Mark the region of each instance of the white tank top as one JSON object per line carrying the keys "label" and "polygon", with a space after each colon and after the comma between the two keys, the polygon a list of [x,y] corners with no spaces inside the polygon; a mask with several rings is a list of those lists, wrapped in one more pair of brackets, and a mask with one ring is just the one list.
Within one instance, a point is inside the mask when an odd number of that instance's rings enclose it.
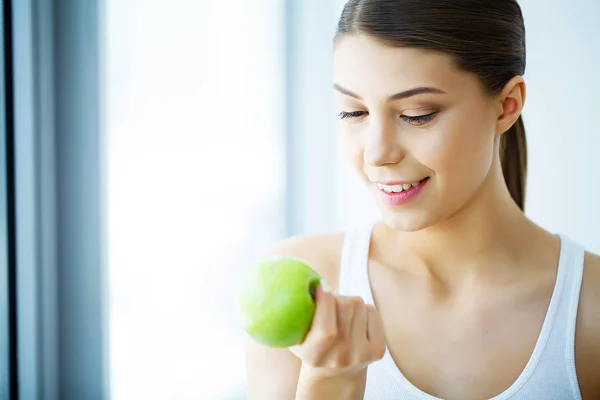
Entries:
{"label": "white tank top", "polygon": [[[574,357],[575,327],[583,269],[584,249],[563,235],[557,235],[561,240],[561,246],[556,283],[542,328],[532,354],[522,373],[510,387],[493,398],[493,400],[560,400],[581,399],[576,373]],[[374,304],[367,268],[370,242],[373,224],[349,230],[345,236],[340,265],[339,291],[341,295],[361,296],[367,304]],[[368,366],[365,400],[442,400],[424,392],[409,382],[396,365],[387,348],[384,357]]]}

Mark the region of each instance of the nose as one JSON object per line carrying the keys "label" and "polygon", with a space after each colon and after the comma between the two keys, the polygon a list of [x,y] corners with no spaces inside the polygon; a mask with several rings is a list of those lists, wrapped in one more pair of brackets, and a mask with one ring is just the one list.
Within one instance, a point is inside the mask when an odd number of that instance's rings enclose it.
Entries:
{"label": "nose", "polygon": [[399,135],[395,121],[383,120],[376,121],[372,118],[368,131],[368,135],[364,150],[364,162],[369,165],[377,167],[389,164],[395,164],[400,162],[404,158],[405,153],[399,141]]}

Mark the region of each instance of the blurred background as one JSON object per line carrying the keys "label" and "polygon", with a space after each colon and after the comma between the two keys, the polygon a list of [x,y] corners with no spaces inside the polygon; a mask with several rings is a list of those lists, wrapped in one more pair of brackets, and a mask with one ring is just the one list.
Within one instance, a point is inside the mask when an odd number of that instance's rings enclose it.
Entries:
{"label": "blurred background", "polygon": [[[89,197],[101,199],[96,217],[85,229],[65,232],[78,241],[98,227],[102,235],[82,245],[52,242],[53,235],[25,237],[15,248],[15,262],[8,262],[8,283],[22,282],[11,300],[22,300],[11,321],[18,321],[20,333],[7,329],[6,342],[26,334],[9,360],[26,360],[4,366],[4,371],[17,369],[24,378],[18,382],[5,373],[6,385],[20,386],[24,398],[54,398],[44,391],[62,392],[78,385],[57,375],[68,373],[65,364],[53,371],[52,357],[70,357],[72,370],[88,371],[89,383],[98,371],[106,388],[104,395],[84,398],[139,399],[245,399],[243,334],[237,323],[233,301],[236,275],[273,242],[291,235],[332,231],[379,218],[376,210],[340,154],[337,132],[336,108],[331,89],[331,41],[344,0],[171,0],[124,0],[45,2],[12,1],[12,36],[3,40],[13,40],[16,83],[5,94],[14,95],[17,112],[23,96],[36,106],[29,117],[17,116],[7,129],[29,129],[32,140],[16,139],[16,163],[15,204],[30,198],[28,186],[41,206],[26,205],[34,217],[18,216],[13,223],[35,231],[35,222],[59,226],[62,212],[86,216],[85,173],[75,176],[78,186],[67,180],[94,153],[99,163],[92,176],[100,189]],[[600,191],[596,182],[600,167],[597,113],[600,89],[600,1],[520,0],[527,29],[528,64],[525,76],[528,88],[524,117],[528,138],[529,165],[526,212],[532,219],[551,231],[565,233],[596,253],[600,252]],[[25,122],[39,117],[52,119],[58,139],[62,120],[74,135],[48,147],[53,155],[47,160],[27,153],[20,168],[19,151],[46,137]],[[28,85],[22,75],[46,77],[39,66],[52,58],[50,76],[58,76],[53,89]],[[96,108],[97,114],[75,114],[59,107],[54,121],[40,100]],[[54,192],[44,186],[44,161],[58,167],[52,179],[66,179]],[[56,260],[50,267],[61,273],[52,279],[42,266],[20,271],[19,263],[44,266],[44,254]],[[95,141],[80,151],[88,117],[97,127]],[[79,307],[76,300],[101,283],[92,300],[79,304],[92,305],[94,313]],[[97,78],[92,92],[70,87],[73,82],[84,84],[89,76]],[[81,262],[98,243],[100,264]],[[50,219],[39,218],[50,198],[54,198]],[[42,47],[48,32],[54,34],[53,48]],[[77,355],[68,352],[71,337],[79,345]],[[73,164],[62,164],[61,150],[73,157]],[[41,332],[55,332],[50,340],[36,341]],[[85,369],[96,353],[102,362]],[[42,257],[26,263],[32,250]],[[78,199],[75,206],[61,205],[70,198]],[[65,222],[74,226],[82,220],[74,217]],[[98,97],[97,103],[85,98],[89,92]],[[62,323],[54,324],[51,317],[60,314]],[[61,285],[72,285],[70,293],[61,291]],[[25,59],[31,71],[17,66]],[[28,239],[37,246],[23,248]],[[86,31],[94,41],[86,42]]]}
{"label": "blurred background", "polygon": [[[336,110],[331,89],[331,39],[344,1],[188,1],[108,0],[106,15],[109,159],[109,259],[111,302],[111,378],[113,398],[242,398],[244,373],[242,339],[232,309],[233,277],[270,243],[286,235],[344,229],[349,223],[378,218],[374,207],[338,153]],[[600,190],[592,183],[600,168],[599,157],[600,140],[594,120],[600,91],[600,43],[600,2],[521,0],[528,34],[527,103],[524,115],[528,135],[530,162],[527,208],[530,217],[551,230],[569,234],[593,250],[600,251],[600,203]]]}

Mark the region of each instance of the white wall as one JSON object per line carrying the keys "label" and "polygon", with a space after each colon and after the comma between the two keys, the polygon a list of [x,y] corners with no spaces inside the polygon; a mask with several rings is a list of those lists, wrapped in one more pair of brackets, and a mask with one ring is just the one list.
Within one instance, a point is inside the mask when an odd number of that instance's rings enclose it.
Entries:
{"label": "white wall", "polygon": [[[600,1],[596,0],[520,0],[525,19],[527,38],[527,68],[525,76],[528,87],[524,116],[529,150],[529,167],[526,212],[535,221],[547,229],[566,234],[583,244],[591,251],[600,252],[600,188],[597,183],[600,170],[600,138],[597,118],[600,114],[600,26]],[[339,146],[336,150],[336,213],[330,222],[332,229],[338,229],[356,221],[366,221],[379,218],[371,200],[339,155]],[[339,12],[344,2],[339,0]]]}
{"label": "white wall", "polygon": [[596,0],[578,0],[567,2],[563,0],[521,0],[527,31],[528,65],[525,77],[528,84],[528,95],[524,115],[528,138],[530,161],[527,201],[527,213],[535,221],[550,230],[564,233],[579,241],[592,251],[600,253],[600,189],[596,184],[600,168],[600,158],[596,154],[600,147],[597,117],[600,104],[600,56],[598,52],[600,48],[600,2]]}

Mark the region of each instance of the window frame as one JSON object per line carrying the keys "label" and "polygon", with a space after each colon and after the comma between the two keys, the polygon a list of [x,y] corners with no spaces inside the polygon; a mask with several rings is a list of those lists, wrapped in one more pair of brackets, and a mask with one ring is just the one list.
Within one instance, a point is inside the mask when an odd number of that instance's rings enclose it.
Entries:
{"label": "window frame", "polygon": [[5,400],[17,398],[15,375],[17,360],[14,343],[16,337],[15,324],[15,304],[14,279],[15,275],[14,252],[14,191],[13,158],[12,146],[13,140],[12,103],[12,81],[8,78],[12,75],[11,66],[11,60],[12,46],[10,46],[10,1],[0,1],[0,41],[3,45],[3,50],[0,54],[0,233],[0,294],[0,314],[3,318],[0,323],[0,399]]}
{"label": "window frame", "polygon": [[15,139],[14,144],[16,263],[17,340],[16,351],[19,362],[17,375],[19,396],[23,398],[80,398],[101,399],[108,398],[105,300],[103,202],[103,151],[101,117],[102,44],[101,40],[102,0],[77,1],[20,0],[12,3],[12,29]]}

